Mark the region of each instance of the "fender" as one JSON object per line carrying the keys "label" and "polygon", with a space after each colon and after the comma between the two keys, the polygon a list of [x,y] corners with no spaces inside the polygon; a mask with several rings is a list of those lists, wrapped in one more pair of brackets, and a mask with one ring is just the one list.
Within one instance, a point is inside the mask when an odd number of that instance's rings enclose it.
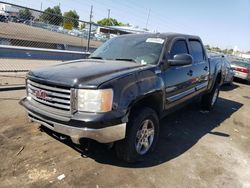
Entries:
{"label": "fender", "polygon": [[118,78],[110,81],[102,85],[101,88],[113,88],[115,92],[114,91],[113,104],[113,109],[116,110],[121,111],[125,114],[129,114],[133,106],[140,101],[149,97],[154,96],[160,103],[159,108],[162,109],[164,108],[164,83],[161,77],[154,72],[158,69],[155,65],[150,67],[145,67],[134,73],[122,78]]}
{"label": "fender", "polygon": [[221,74],[221,77],[220,84],[221,86],[225,77],[225,74],[222,67],[222,64],[217,62],[218,61],[216,61],[209,59],[210,70],[209,79],[208,92],[210,92],[214,86],[214,85],[219,74]]}

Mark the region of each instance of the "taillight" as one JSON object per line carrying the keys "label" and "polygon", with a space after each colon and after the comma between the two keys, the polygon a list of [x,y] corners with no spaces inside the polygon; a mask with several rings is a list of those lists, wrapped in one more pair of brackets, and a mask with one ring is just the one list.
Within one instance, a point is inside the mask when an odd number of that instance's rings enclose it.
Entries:
{"label": "taillight", "polygon": [[236,72],[237,71],[245,73],[249,73],[249,69],[245,68],[236,68]]}

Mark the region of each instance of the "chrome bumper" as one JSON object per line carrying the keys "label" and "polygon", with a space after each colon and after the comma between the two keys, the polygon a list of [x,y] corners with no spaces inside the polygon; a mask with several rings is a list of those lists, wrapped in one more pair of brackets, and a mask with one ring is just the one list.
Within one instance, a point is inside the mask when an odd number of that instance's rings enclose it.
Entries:
{"label": "chrome bumper", "polygon": [[70,137],[73,143],[77,144],[81,144],[79,142],[81,138],[89,138],[97,141],[101,143],[110,143],[115,141],[120,140],[125,138],[126,128],[126,123],[124,123],[116,125],[98,129],[82,128],[73,127],[47,120],[29,111],[28,112],[29,116],[28,116],[30,120],[38,123],[58,133],[60,133],[66,135]]}

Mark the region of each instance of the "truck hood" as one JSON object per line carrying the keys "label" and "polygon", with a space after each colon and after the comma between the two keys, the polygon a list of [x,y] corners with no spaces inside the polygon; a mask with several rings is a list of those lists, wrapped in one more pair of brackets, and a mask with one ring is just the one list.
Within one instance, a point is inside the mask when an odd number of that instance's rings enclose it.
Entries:
{"label": "truck hood", "polygon": [[96,88],[101,84],[109,80],[119,77],[124,76],[139,69],[144,66],[137,63],[124,61],[99,60],[95,60],[87,59],[83,60],[74,61],[52,66],[40,69],[33,70],[29,72],[28,76],[29,78],[45,82],[49,84],[54,84],[68,87],[83,88]]}

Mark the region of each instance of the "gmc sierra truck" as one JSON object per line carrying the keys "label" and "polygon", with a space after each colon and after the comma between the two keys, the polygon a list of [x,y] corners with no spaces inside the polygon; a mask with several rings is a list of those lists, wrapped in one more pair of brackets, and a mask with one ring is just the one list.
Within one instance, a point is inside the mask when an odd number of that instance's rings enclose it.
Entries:
{"label": "gmc sierra truck", "polygon": [[72,61],[46,68],[30,71],[27,75],[26,83],[27,87],[27,96],[19,102],[26,108],[29,119],[42,125],[62,135],[70,137],[73,143],[80,144],[81,138],[87,138],[95,140],[101,143],[113,143],[114,147],[119,158],[129,162],[133,162],[144,159],[155,147],[159,134],[159,120],[171,112],[196,99],[200,99],[202,108],[210,111],[216,103],[224,76],[221,64],[215,61],[210,61],[200,38],[195,36],[173,33],[156,34],[145,34],[123,35],[109,40],[91,54],[88,59]]}

